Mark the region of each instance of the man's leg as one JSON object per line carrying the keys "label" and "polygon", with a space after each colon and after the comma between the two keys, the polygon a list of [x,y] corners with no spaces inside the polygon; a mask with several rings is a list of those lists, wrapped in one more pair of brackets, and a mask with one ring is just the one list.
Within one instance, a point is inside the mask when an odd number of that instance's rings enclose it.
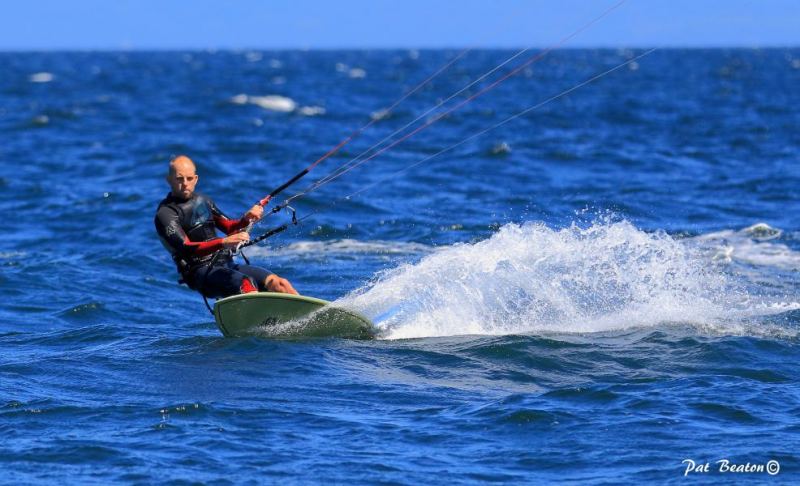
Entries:
{"label": "man's leg", "polygon": [[263,268],[251,265],[237,265],[236,269],[241,272],[253,278],[259,284],[259,288],[264,291],[285,293],[298,295],[298,293],[288,280],[280,277]]}
{"label": "man's leg", "polygon": [[[211,268],[202,284],[201,293],[207,297],[220,298],[233,295],[258,291],[257,282],[250,276],[235,269],[222,265]],[[202,280],[205,269],[201,269],[199,276]]]}

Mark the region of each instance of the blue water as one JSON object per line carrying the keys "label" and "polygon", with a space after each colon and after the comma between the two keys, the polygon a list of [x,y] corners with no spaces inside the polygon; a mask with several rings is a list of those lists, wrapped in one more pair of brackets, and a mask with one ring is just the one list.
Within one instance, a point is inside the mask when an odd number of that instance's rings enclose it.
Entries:
{"label": "blue water", "polygon": [[[399,173],[429,156],[620,63],[643,51],[569,50],[557,52],[383,154],[292,203],[303,223],[249,251],[250,259],[290,279],[299,291],[355,308],[377,321],[379,340],[223,339],[196,293],[178,285],[170,259],[155,236],[152,220],[157,203],[166,193],[166,164],[172,154],[187,153],[199,163],[200,189],[235,216],[373,117],[382,119],[284,195],[296,194],[510,56],[512,51],[474,51],[383,118],[379,112],[454,56],[457,51],[0,53],[0,209],[7,223],[0,249],[0,481],[8,483],[210,482],[225,483],[297,482],[372,483],[575,482],[582,484],[683,481],[686,459],[711,463],[711,472],[691,474],[695,481],[796,482],[800,476],[800,111],[800,49],[760,50],[660,50],[442,155]],[[780,474],[718,472],[716,460],[740,464],[779,461]],[[289,219],[280,213],[255,230],[260,232]],[[447,104],[477,92],[492,81],[486,79]]]}

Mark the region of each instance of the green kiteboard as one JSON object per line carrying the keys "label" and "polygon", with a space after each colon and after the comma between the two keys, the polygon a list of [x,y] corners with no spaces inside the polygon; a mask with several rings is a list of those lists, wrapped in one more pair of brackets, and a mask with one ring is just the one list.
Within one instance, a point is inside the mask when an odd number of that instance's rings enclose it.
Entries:
{"label": "green kiteboard", "polygon": [[228,297],[218,300],[214,306],[214,314],[217,325],[225,337],[257,336],[276,337],[336,337],[356,339],[371,339],[375,337],[375,329],[370,320],[355,311],[333,306],[327,301],[311,297],[269,292],[253,292]]}

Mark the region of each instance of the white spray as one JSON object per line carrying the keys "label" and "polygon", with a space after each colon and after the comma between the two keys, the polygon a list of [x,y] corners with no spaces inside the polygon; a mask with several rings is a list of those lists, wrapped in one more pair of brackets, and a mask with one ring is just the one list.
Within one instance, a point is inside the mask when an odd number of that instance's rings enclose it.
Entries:
{"label": "white spray", "polygon": [[713,326],[739,315],[752,314],[753,306],[760,306],[737,279],[725,273],[685,240],[677,240],[662,232],[650,233],[639,230],[627,221],[599,221],[584,229],[576,225],[558,230],[536,223],[506,225],[489,239],[473,244],[459,244],[436,251],[415,264],[407,264],[380,274],[369,284],[338,300],[336,304],[357,309],[374,319],[389,339],[470,334],[497,334],[547,332],[592,332],[658,325],[664,323],[687,323]]}

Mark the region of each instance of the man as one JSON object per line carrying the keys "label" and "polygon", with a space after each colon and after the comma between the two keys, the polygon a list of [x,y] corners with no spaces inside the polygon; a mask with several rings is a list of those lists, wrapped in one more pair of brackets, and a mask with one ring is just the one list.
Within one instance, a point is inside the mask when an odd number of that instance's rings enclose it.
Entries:
{"label": "man", "polygon": [[[234,249],[240,244],[249,241],[247,226],[263,218],[263,208],[258,204],[249,209],[241,219],[231,220],[220,211],[211,199],[194,191],[199,178],[196,168],[190,157],[180,155],[171,160],[166,179],[172,191],[160,202],[155,219],[156,230],[163,244],[171,254],[185,283],[191,288],[200,292],[206,297],[219,298],[241,293],[267,291],[294,294],[298,293],[288,281],[260,267],[236,264],[228,251],[224,251],[215,260],[213,255],[220,250]],[[216,229],[225,233],[226,237],[218,237]]]}

